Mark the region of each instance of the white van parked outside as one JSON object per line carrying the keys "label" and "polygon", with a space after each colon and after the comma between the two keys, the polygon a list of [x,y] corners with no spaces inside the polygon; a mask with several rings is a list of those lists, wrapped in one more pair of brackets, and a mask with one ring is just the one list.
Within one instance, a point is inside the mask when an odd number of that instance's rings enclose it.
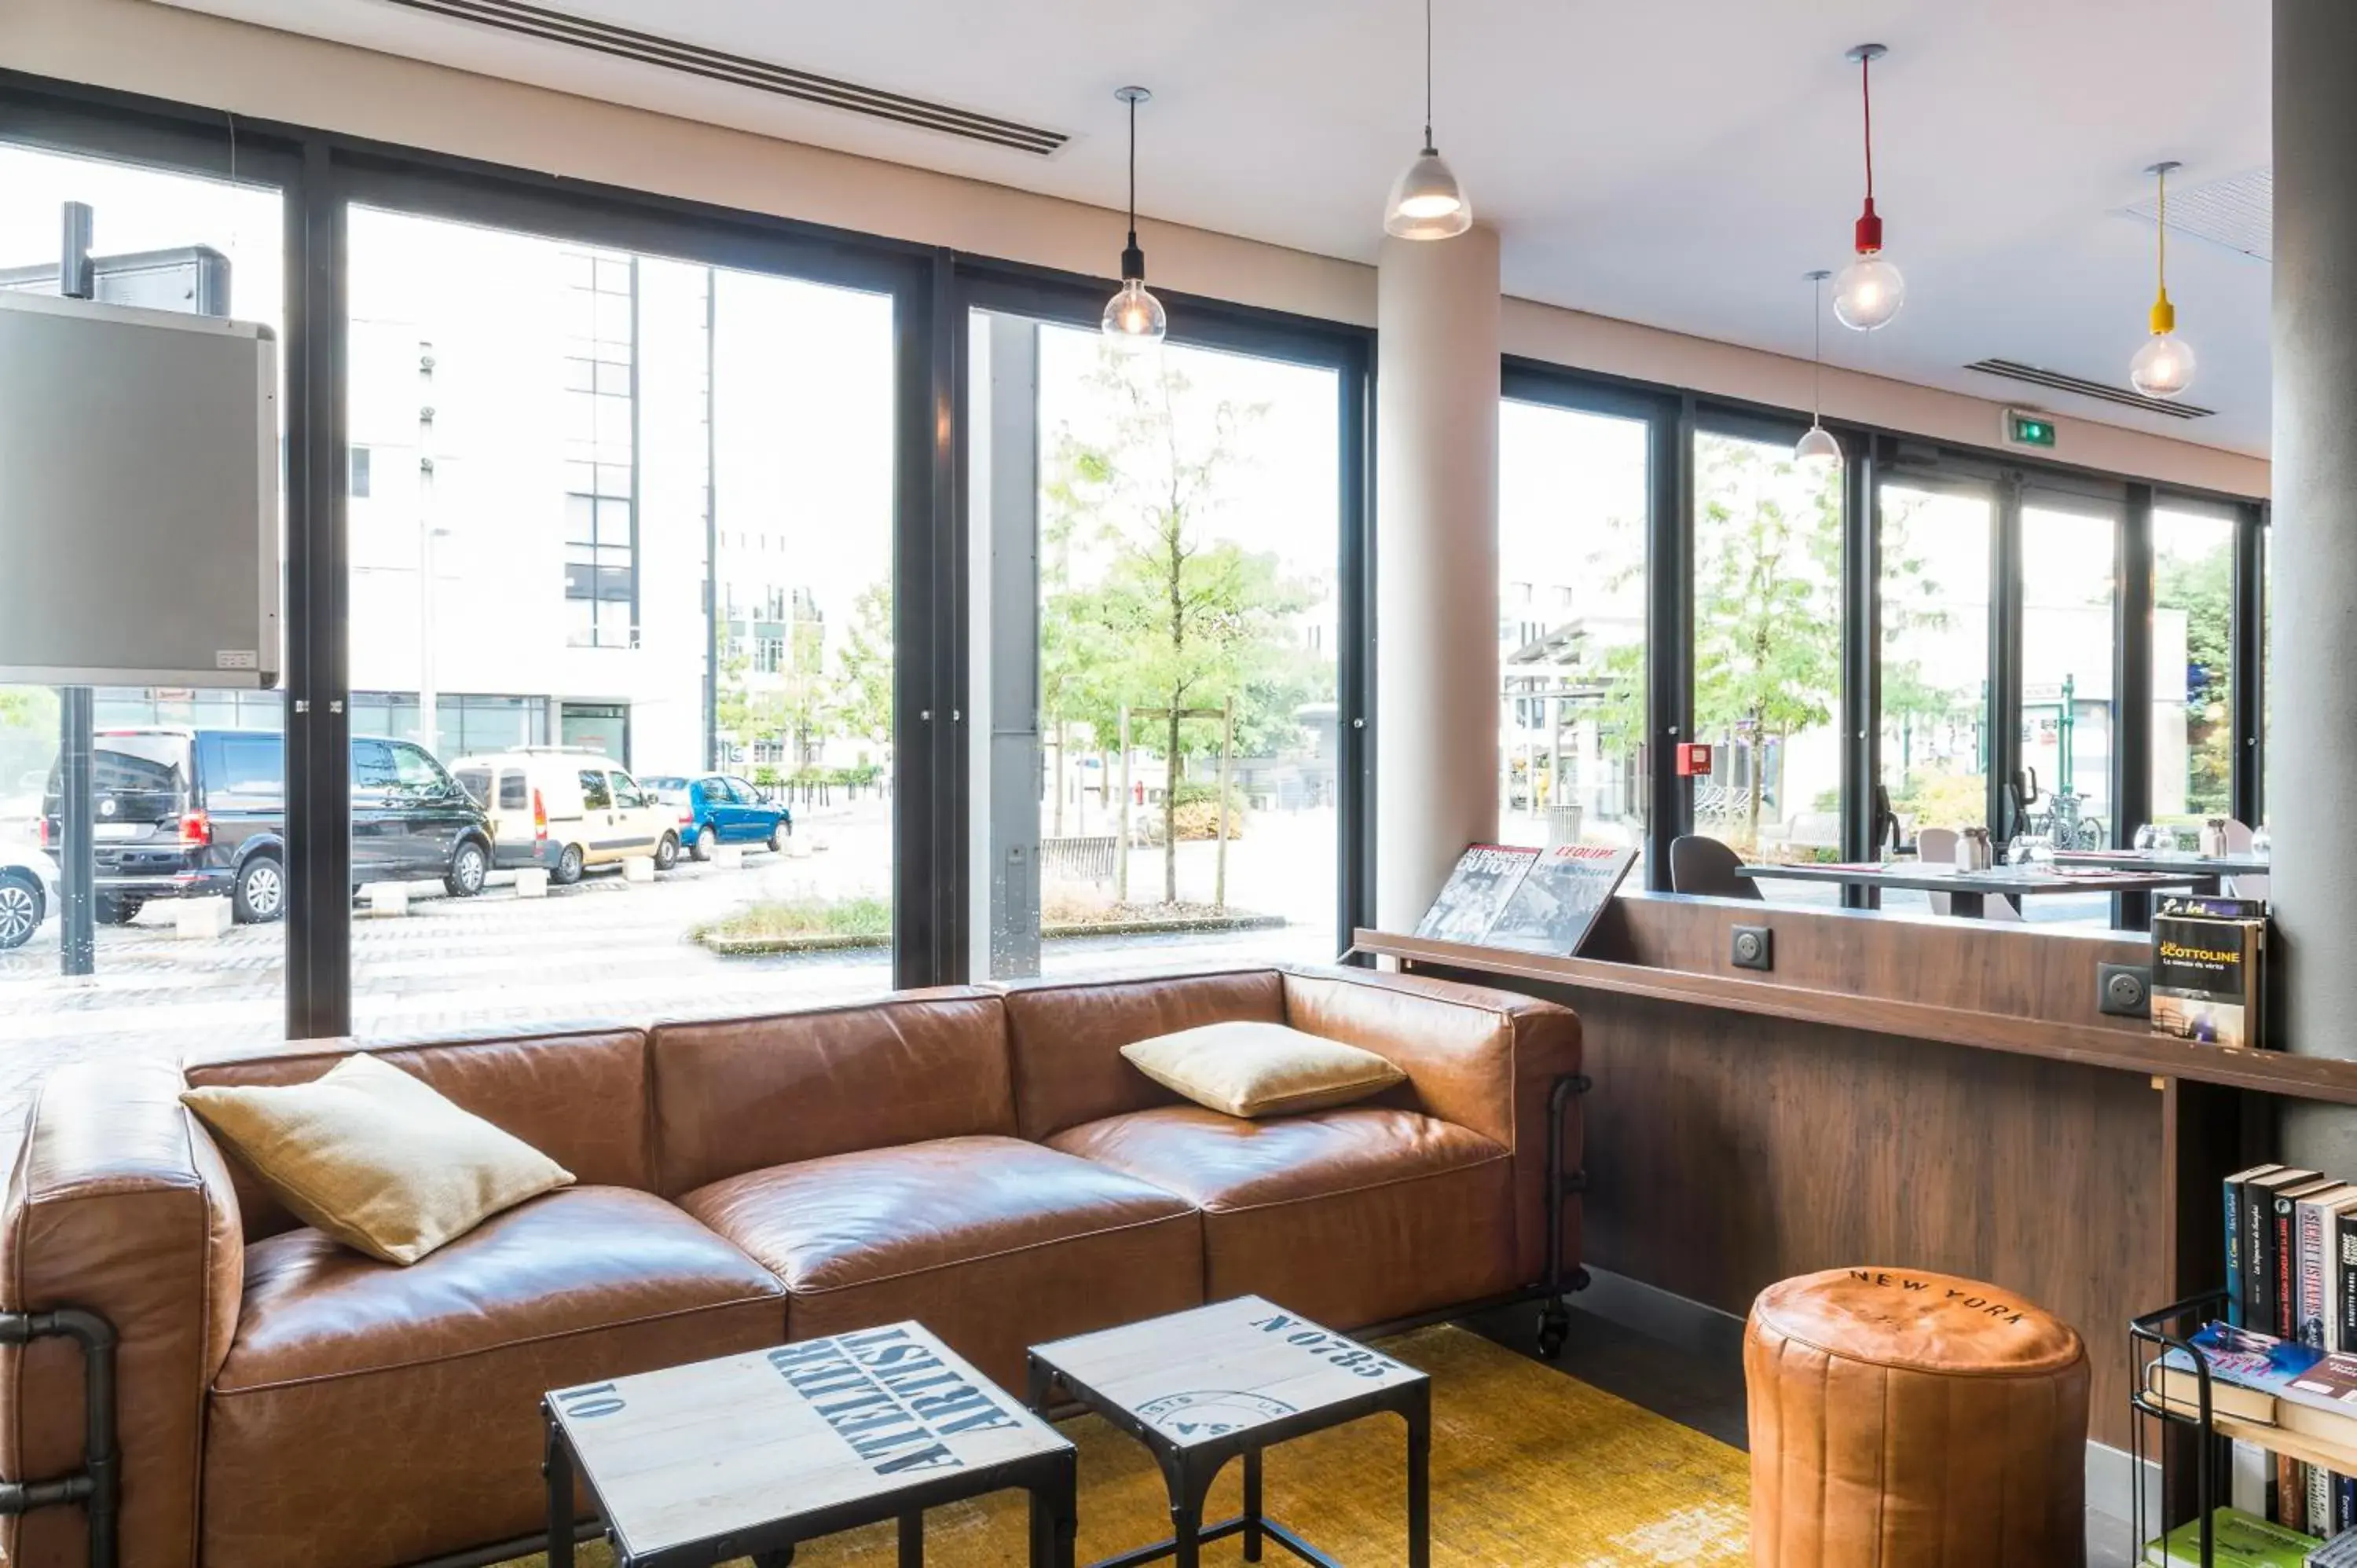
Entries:
{"label": "white van parked outside", "polygon": [[547,870],[554,885],[572,885],[590,867],[617,865],[632,856],[651,856],[657,870],[667,871],[676,864],[680,849],[674,813],[602,753],[573,747],[532,747],[460,758],[450,771],[496,822],[497,865],[503,868],[537,865]]}

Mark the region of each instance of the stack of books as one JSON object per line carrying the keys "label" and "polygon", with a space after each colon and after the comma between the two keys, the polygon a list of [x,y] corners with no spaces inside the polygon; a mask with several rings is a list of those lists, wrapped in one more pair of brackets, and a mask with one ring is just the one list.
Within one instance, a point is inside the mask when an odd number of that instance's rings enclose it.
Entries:
{"label": "stack of books", "polygon": [[[2206,1565],[2201,1555],[2199,1520],[2189,1520],[2147,1545],[2143,1562],[2150,1568],[2340,1568],[2348,1560],[2336,1555],[2344,1543],[2341,1541],[2327,1544],[2307,1534],[2285,1529],[2236,1509],[2221,1507],[2212,1515],[2212,1553]],[[2357,1534],[2345,1539],[2357,1542]]]}
{"label": "stack of books", "polygon": [[[2208,1325],[2190,1341],[2209,1368],[2211,1412],[2250,1427],[2271,1427],[2300,1438],[2296,1448],[2346,1451],[2352,1456],[2347,1469],[2304,1462],[2275,1449],[2259,1436],[2234,1442],[2229,1489],[2240,1538],[2259,1539],[2246,1525],[2268,1527],[2308,1539],[2311,1550],[2357,1526],[2357,1187],[2308,1169],[2270,1163],[2225,1177],[2222,1193],[2227,1274],[2227,1319]],[[2200,1408],[2200,1376],[2180,1352],[2155,1361],[2147,1374],[2151,1393],[2172,1408],[2190,1414]],[[2174,1533],[2153,1547],[2168,1553],[2154,1562],[2175,1562],[2179,1545]],[[2220,1552],[2218,1563],[2241,1561]]]}
{"label": "stack of books", "polygon": [[2266,1040],[2265,1009],[2268,910],[2264,901],[2201,896],[2169,896],[2160,898],[2152,923],[2152,979],[2149,1007],[2153,1033],[2225,1047],[2261,1048]]}

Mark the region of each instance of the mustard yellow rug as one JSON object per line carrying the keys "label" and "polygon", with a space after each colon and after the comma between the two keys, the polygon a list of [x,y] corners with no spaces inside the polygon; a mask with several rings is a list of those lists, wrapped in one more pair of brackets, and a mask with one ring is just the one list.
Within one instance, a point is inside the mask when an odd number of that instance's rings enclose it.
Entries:
{"label": "mustard yellow rug", "polygon": [[[1747,1563],[1748,1460],[1742,1452],[1511,1352],[1471,1332],[1444,1325],[1390,1340],[1385,1350],[1434,1378],[1433,1563],[1441,1568],[1695,1568]],[[1380,1416],[1271,1449],[1264,1470],[1268,1512],[1351,1568],[1405,1563],[1405,1443],[1399,1422]],[[1080,1451],[1079,1561],[1085,1563],[1168,1536],[1167,1492],[1141,1445],[1091,1416],[1063,1426]],[[932,1510],[927,1517],[927,1561],[942,1568],[1027,1563],[1027,1499],[1009,1493]],[[796,1568],[893,1568],[897,1537],[888,1524],[811,1542],[797,1551]],[[1214,1489],[1208,1519],[1230,1518],[1239,1508],[1240,1466],[1231,1465]],[[1241,1563],[1242,1541],[1231,1537],[1204,1549],[1206,1564]],[[611,1568],[602,1542],[576,1551],[581,1568]],[[1269,1564],[1295,1561],[1273,1543],[1264,1551]],[[508,1568],[542,1568],[538,1556]]]}

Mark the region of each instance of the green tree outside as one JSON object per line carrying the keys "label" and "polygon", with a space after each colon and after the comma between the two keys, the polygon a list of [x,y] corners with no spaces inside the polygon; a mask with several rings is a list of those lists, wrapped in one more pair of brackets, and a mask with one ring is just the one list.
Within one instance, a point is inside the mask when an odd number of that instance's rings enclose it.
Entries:
{"label": "green tree outside", "polygon": [[1178,717],[1179,711],[1235,705],[1239,753],[1265,755],[1297,737],[1297,708],[1331,682],[1331,663],[1300,647],[1290,626],[1318,597],[1318,585],[1285,574],[1275,553],[1255,552],[1211,533],[1225,483],[1243,458],[1240,437],[1266,413],[1264,406],[1219,402],[1205,423],[1181,417],[1188,381],[1159,357],[1132,362],[1105,356],[1088,385],[1114,412],[1107,434],[1094,441],[1060,430],[1051,450],[1042,530],[1041,684],[1043,716],[1057,745],[1077,725],[1100,747],[1117,741],[1122,709],[1152,711],[1152,728],[1133,734],[1131,743],[1165,759],[1169,779],[1161,802],[1164,901],[1176,903],[1178,786],[1189,758],[1218,748],[1221,725]]}

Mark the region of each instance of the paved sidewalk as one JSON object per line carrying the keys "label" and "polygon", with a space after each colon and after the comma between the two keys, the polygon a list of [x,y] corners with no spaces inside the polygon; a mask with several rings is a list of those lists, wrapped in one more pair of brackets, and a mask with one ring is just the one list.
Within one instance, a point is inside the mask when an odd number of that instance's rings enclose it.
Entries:
{"label": "paved sidewalk", "polygon": [[[875,995],[892,986],[886,949],[724,959],[686,939],[689,928],[757,897],[794,890],[808,875],[809,861],[757,854],[736,870],[687,862],[647,886],[602,875],[529,902],[497,886],[473,900],[423,897],[402,919],[355,914],[353,925],[353,1028],[363,1038],[458,1036],[520,1029],[759,1014]],[[58,1064],[77,1059],[168,1059],[283,1037],[285,942],[283,925],[237,927],[217,940],[182,941],[174,935],[167,906],[156,906],[135,926],[100,929],[97,975],[71,979],[58,974],[55,927],[45,926],[34,944],[0,957],[0,1145],[22,1124],[35,1085]],[[1330,933],[1298,929],[1200,936],[1089,939],[1049,944],[1046,969],[1055,978],[1208,963],[1331,960]]]}

